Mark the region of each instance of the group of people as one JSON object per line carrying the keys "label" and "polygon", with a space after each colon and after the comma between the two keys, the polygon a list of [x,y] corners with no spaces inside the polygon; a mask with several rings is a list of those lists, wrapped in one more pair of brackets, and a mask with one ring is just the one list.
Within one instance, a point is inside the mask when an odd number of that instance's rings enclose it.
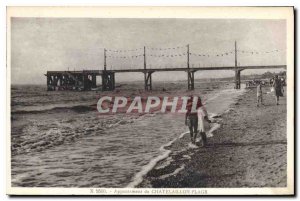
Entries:
{"label": "group of people", "polygon": [[259,80],[253,79],[255,80],[251,80],[247,82],[246,83],[246,88],[251,88],[249,87],[257,86],[258,84],[262,84],[260,85],[265,86],[267,84],[269,84],[263,80]]}
{"label": "group of people", "polygon": [[[201,98],[199,97],[190,96],[190,97],[187,103],[187,111],[185,117],[185,125],[189,127],[191,143],[194,144],[196,143],[196,139],[198,134],[199,133],[201,137],[202,146],[206,146],[207,138],[206,134],[205,123],[211,123],[211,120],[209,120],[208,115],[206,109],[202,103]],[[283,85],[282,80],[278,78],[278,75],[276,75],[273,80],[272,85],[272,90],[270,91],[274,91],[275,98],[276,100],[276,104],[279,105],[279,97],[284,95],[283,94]],[[257,86],[257,106],[262,105],[263,105],[263,99],[262,84],[260,81]],[[193,108],[193,102],[196,101],[196,106],[197,107]]]}
{"label": "group of people", "polygon": [[[275,76],[273,77],[269,80],[254,79],[246,82],[246,88],[250,88],[258,86],[260,83],[263,86],[273,86],[275,78]],[[277,80],[280,80],[282,85],[282,86],[286,86],[286,80],[285,78],[281,76],[280,79],[277,75]]]}
{"label": "group of people", "polygon": [[[274,80],[273,78],[271,92],[273,91],[275,96],[276,104],[277,105],[279,105],[279,97],[283,96],[284,91],[282,79],[279,79],[277,74],[276,76],[275,74]],[[262,105],[263,105],[263,98],[262,85],[260,82],[257,86],[257,106]]]}

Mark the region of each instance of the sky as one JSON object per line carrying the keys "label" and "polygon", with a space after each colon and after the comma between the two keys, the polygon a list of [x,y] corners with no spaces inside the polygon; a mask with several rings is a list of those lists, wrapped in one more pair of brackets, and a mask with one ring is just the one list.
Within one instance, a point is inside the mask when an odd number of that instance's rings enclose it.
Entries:
{"label": "sky", "polygon": [[[238,56],[238,65],[286,65],[286,20],[218,19],[146,19],[128,18],[116,19],[94,18],[11,18],[11,84],[46,84],[46,78],[44,74],[49,70],[102,70],[104,63],[104,47],[107,51],[107,69],[132,68],[143,68],[144,61],[142,56],[144,45],[146,49],[146,63],[148,68],[173,67],[185,67],[187,62],[186,53],[188,43],[190,50],[190,66],[234,66],[234,60],[234,43],[237,42]],[[167,73],[153,73],[153,80],[168,81],[184,80],[188,76],[183,72],[169,72]],[[195,78],[215,78],[233,76],[234,71],[198,71]],[[116,74],[116,81],[122,81],[143,80],[143,73]],[[262,73],[270,70],[244,70],[242,74]],[[135,50],[131,51],[114,52],[108,50]],[[162,50],[166,48],[172,49]]]}

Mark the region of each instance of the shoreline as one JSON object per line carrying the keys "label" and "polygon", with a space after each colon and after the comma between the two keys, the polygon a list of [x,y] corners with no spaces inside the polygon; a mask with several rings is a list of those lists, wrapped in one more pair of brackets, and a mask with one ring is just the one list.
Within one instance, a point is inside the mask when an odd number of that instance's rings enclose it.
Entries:
{"label": "shoreline", "polygon": [[208,139],[208,144],[206,148],[199,147],[195,149],[188,146],[189,140],[188,135],[183,136],[183,138],[175,141],[172,145],[166,148],[171,151],[169,157],[157,163],[155,167],[147,173],[143,180],[137,187],[169,188],[198,187],[283,187],[287,185],[287,157],[286,153],[287,149],[286,122],[286,95],[280,99],[280,105],[276,107],[274,95],[266,93],[265,87],[264,100],[265,106],[256,107],[256,90],[250,89],[244,94],[238,97],[237,101],[225,112],[221,116],[221,127],[214,131],[214,136]]}

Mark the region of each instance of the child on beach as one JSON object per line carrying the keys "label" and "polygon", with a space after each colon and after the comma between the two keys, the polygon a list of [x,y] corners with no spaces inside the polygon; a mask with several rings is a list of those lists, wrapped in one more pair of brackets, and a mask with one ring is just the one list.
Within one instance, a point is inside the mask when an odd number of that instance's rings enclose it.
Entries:
{"label": "child on beach", "polygon": [[261,82],[260,82],[257,87],[257,107],[259,107],[259,104],[263,105],[263,97],[262,90],[262,86]]}

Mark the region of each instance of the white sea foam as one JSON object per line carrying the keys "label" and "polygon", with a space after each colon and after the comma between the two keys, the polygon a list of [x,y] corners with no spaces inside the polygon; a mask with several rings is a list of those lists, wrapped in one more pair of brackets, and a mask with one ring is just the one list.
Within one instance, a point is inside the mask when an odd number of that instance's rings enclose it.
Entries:
{"label": "white sea foam", "polygon": [[179,139],[183,138],[184,136],[185,135],[189,133],[189,131],[182,133],[179,137]]}
{"label": "white sea foam", "polygon": [[157,169],[162,169],[170,165],[173,160],[171,157],[168,157],[167,159],[163,161],[163,163],[156,167],[155,168],[155,169],[159,170]]}
{"label": "white sea foam", "polygon": [[179,168],[175,169],[174,172],[164,175],[163,175],[158,178],[163,179],[164,179],[168,177],[173,176],[177,174],[185,168],[185,166],[183,163]]}
{"label": "white sea foam", "polygon": [[183,158],[191,159],[191,156],[189,155],[183,155]]}
{"label": "white sea foam", "polygon": [[212,125],[210,129],[206,134],[208,138],[213,137],[213,132],[220,128],[221,126],[221,124],[217,123],[212,123]]}
{"label": "white sea foam", "polygon": [[196,149],[199,148],[197,145],[193,144],[190,142],[189,144],[188,142],[188,147],[192,149]]}
{"label": "white sea foam", "polygon": [[151,160],[148,164],[143,167],[142,167],[141,171],[136,174],[133,179],[127,186],[127,188],[131,188],[135,187],[140,184],[143,180],[143,178],[149,171],[153,169],[158,162],[166,158],[170,155],[171,151],[164,148],[171,146],[178,138],[174,138],[173,140],[164,145],[159,148],[160,151],[163,152],[162,154],[158,156]]}

